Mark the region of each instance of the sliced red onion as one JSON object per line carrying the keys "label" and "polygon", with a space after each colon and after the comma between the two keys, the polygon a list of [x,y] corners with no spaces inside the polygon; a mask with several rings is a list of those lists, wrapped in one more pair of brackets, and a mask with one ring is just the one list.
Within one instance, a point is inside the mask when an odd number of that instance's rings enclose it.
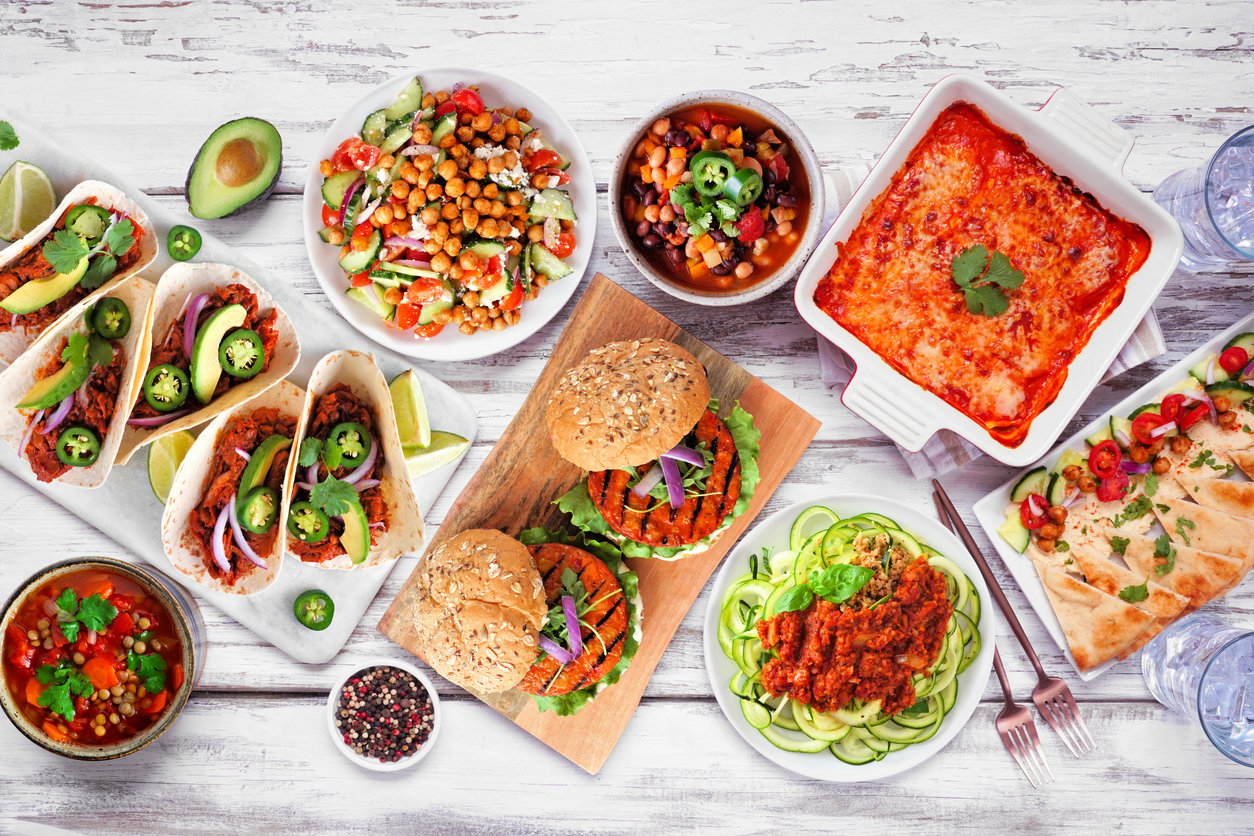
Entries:
{"label": "sliced red onion", "polygon": [[241,448],[235,447],[235,452],[243,458],[248,463],[251,459],[251,454]]}
{"label": "sliced red onion", "polygon": [[10,321],[11,328],[16,329],[18,322],[18,314],[14,313],[11,317],[11,323]]}
{"label": "sliced red onion", "polygon": [[212,533],[211,550],[215,562],[224,573],[230,573],[230,565],[226,555],[223,540],[229,516],[229,509],[234,503],[234,495],[231,500],[219,513]]}
{"label": "sliced red onion", "polygon": [[1039,516],[1045,513],[1046,509],[1042,507],[1036,494],[1030,494],[1027,499],[1030,511],[1035,516]]}
{"label": "sliced red onion", "polygon": [[377,486],[381,484],[381,480],[372,478],[370,479],[364,479],[354,484],[354,488],[360,493],[361,492]]}
{"label": "sliced red onion", "polygon": [[228,519],[236,545],[249,561],[263,569],[267,568],[266,561],[257,554],[248,543],[240,526],[236,506],[236,495],[233,494],[227,502]]}
{"label": "sliced red onion", "polygon": [[19,456],[25,457],[25,452],[37,425],[44,416],[45,410],[41,409],[34,416],[25,431],[20,442],[19,452]]}
{"label": "sliced red onion", "polygon": [[543,226],[543,242],[546,249],[553,251],[557,246],[557,237],[560,232],[560,223],[556,217],[549,217],[545,219]]}
{"label": "sliced red onion", "polygon": [[[416,131],[416,130],[420,123],[430,118],[435,108],[419,108],[415,113],[414,117],[411,123],[411,132]],[[432,146],[423,146],[427,148]]]}
{"label": "sliced red onion", "polygon": [[1070,493],[1064,498],[1063,507],[1070,508],[1082,499],[1084,494],[1078,490]]}
{"label": "sliced red onion", "polygon": [[341,227],[345,225],[347,209],[356,193],[365,183],[365,177],[360,177],[354,183],[350,185],[343,198],[339,212],[338,222]]}
{"label": "sliced red onion", "polygon": [[562,665],[570,664],[576,658],[555,642],[543,635],[541,635],[538,642],[541,649],[554,658]]}
{"label": "sliced red onion", "polygon": [[386,522],[381,520],[373,523],[369,523],[368,528],[374,529],[377,528],[382,528],[386,526]]}
{"label": "sliced red onion", "polygon": [[659,460],[668,492],[670,504],[673,509],[678,509],[684,504],[685,498],[683,486],[677,463],[672,459],[663,457]]}
{"label": "sliced red onion", "polygon": [[1178,427],[1175,421],[1170,421],[1155,428],[1148,433],[1150,437],[1155,439],[1160,438]]}
{"label": "sliced red onion", "polygon": [[306,482],[312,485],[318,483],[318,464],[316,463],[307,467],[305,472]]}
{"label": "sliced red onion", "polygon": [[663,457],[669,458],[690,464],[699,466],[704,464],[704,459],[700,452],[683,445],[677,445],[669,451],[663,454]]}
{"label": "sliced red onion", "polygon": [[417,269],[430,269],[431,257],[424,251],[421,256],[417,256],[407,259],[398,259],[392,263],[403,266],[410,267]]}
{"label": "sliced red onion", "polygon": [[382,203],[382,197],[377,197],[372,201],[356,216],[364,222],[369,219]]}
{"label": "sliced red onion", "polygon": [[1115,430],[1114,436],[1122,448],[1129,449],[1133,444],[1132,439],[1122,430]]}
{"label": "sliced red onion", "polygon": [[660,465],[655,464],[640,480],[632,490],[632,494],[638,497],[643,497],[647,495],[658,482],[662,480],[663,474]]}
{"label": "sliced red onion", "polygon": [[570,595],[563,595],[560,599],[565,619],[571,655],[576,658],[583,653],[583,645],[581,631],[576,610],[574,598]]}
{"label": "sliced red onion", "polygon": [[89,630],[86,636],[87,644],[95,644],[98,636],[97,631],[93,630]]}
{"label": "sliced red onion", "polygon": [[156,416],[135,418],[128,419],[127,424],[132,427],[139,428],[152,428],[161,426],[177,418],[184,416],[191,411],[187,409],[182,409]]}
{"label": "sliced red onion", "polygon": [[378,292],[377,285],[372,282],[364,288],[365,292],[369,295],[375,304],[381,306],[386,304]]}
{"label": "sliced red onion", "polygon": [[501,123],[502,119],[501,115],[499,111],[494,110],[492,113],[492,124],[497,125]]}
{"label": "sliced red onion", "polygon": [[64,420],[72,408],[76,398],[74,393],[67,395],[60,403],[57,408],[48,418],[41,432],[46,435],[55,430]]}
{"label": "sliced red onion", "polygon": [[1240,378],[1244,378],[1250,376],[1254,371],[1254,357],[1247,364],[1241,372],[1239,376]]}
{"label": "sliced red onion", "polygon": [[192,357],[197,324],[199,316],[209,299],[209,294],[203,293],[196,296],[190,303],[183,322],[184,328],[184,344],[185,356],[190,359]]}
{"label": "sliced red onion", "polygon": [[1143,474],[1148,473],[1151,469],[1150,463],[1138,463],[1125,459],[1120,462],[1120,466],[1123,472],[1130,474]]}
{"label": "sliced red onion", "polygon": [[50,616],[58,616],[61,610],[55,600],[50,598],[50,599],[45,600],[44,607],[45,613]]}
{"label": "sliced red onion", "polygon": [[308,482],[304,481],[299,481],[294,484],[300,489],[306,491],[311,491],[315,483]]}
{"label": "sliced red onion", "polygon": [[1206,385],[1209,386],[1215,382],[1215,372],[1216,358],[1212,357],[1207,366],[1206,375]]}
{"label": "sliced red onion", "polygon": [[385,239],[384,243],[388,246],[397,246],[409,248],[423,248],[423,242],[411,237],[403,236],[395,236]]}
{"label": "sliced red onion", "polygon": [[422,144],[412,144],[400,151],[401,155],[413,157],[426,154],[435,157],[439,155],[440,149],[434,145]]}
{"label": "sliced red onion", "polygon": [[453,92],[455,92],[464,88],[465,84],[461,82],[456,82],[451,88]]}
{"label": "sliced red onion", "polygon": [[344,477],[343,481],[354,485],[368,474],[373,467],[377,459],[379,446],[379,441],[370,435],[370,449],[365,460]]}

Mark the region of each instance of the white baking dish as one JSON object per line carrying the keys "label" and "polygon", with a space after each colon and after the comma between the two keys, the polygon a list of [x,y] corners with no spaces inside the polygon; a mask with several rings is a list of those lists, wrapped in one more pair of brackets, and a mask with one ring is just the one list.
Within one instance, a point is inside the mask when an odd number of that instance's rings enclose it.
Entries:
{"label": "white baking dish", "polygon": [[[1182,251],[1182,231],[1172,217],[1134,187],[1120,172],[1133,144],[1131,136],[1067,90],[1059,87],[1038,111],[1017,104],[980,79],[954,74],[939,81],[926,95],[819,244],[799,277],[795,293],[796,307],[809,325],[850,355],[857,369],[841,395],[843,403],[905,449],[916,452],[940,429],[950,429],[1001,462],[1026,466],[1047,451],[1091,392],[1175,270]],[[1024,441],[1017,448],[1004,445],[978,423],[893,369],[889,364],[820,309],[813,301],[814,290],[836,260],[838,245],[846,241],[872,202],[880,195],[940,113],[959,100],[974,104],[1001,128],[1021,137],[1032,152],[1117,216],[1142,226],[1152,241],[1148,260],[1129,279],[1123,301],[1096,330],[1089,342],[1069,366],[1068,377],[1054,403],[1035,418]]]}

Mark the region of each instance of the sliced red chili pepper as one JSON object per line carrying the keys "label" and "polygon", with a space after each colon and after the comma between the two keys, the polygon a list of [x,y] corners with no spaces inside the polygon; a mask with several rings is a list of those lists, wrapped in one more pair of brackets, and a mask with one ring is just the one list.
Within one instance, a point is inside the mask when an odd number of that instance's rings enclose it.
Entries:
{"label": "sliced red chili pepper", "polygon": [[1133,420],[1131,427],[1133,436],[1138,443],[1148,446],[1153,444],[1158,438],[1150,434],[1155,429],[1168,423],[1167,419],[1158,414],[1151,412],[1143,412]]}
{"label": "sliced red chili pepper", "polygon": [[1184,396],[1181,394],[1173,394],[1164,398],[1160,406],[1160,413],[1166,421],[1177,421],[1179,417],[1181,407],[1184,402]]}
{"label": "sliced red chili pepper", "polygon": [[1104,478],[1099,482],[1096,493],[1099,500],[1104,501],[1114,501],[1122,498],[1125,494],[1130,483],[1129,475],[1121,470],[1116,470],[1113,474]]}
{"label": "sliced red chili pepper", "polygon": [[1224,351],[1220,356],[1218,362],[1221,368],[1230,375],[1235,376],[1243,369],[1249,361],[1249,354],[1245,349],[1239,346],[1234,346]]}
{"label": "sliced red chili pepper", "polygon": [[[1021,502],[1019,513],[1023,525],[1030,530],[1037,530],[1048,521],[1047,513],[1049,504],[1045,497],[1038,494],[1031,494]],[[1034,510],[1033,504],[1038,510]]]}
{"label": "sliced red chili pepper", "polygon": [[1119,471],[1119,466],[1122,456],[1122,450],[1114,440],[1108,439],[1096,444],[1090,452],[1088,460],[1090,471],[1101,479],[1108,477]]}
{"label": "sliced red chili pepper", "polygon": [[1209,409],[1207,403],[1198,403],[1191,406],[1183,408],[1178,421],[1179,426],[1182,431],[1190,428],[1196,425],[1208,415]]}

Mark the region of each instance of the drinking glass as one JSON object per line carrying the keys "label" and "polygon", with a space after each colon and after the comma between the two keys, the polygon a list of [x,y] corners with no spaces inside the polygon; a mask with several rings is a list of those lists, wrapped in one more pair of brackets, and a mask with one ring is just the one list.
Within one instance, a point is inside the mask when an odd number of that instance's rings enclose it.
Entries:
{"label": "drinking glass", "polygon": [[1239,764],[1254,767],[1254,631],[1233,627],[1212,616],[1193,614],[1171,625],[1145,646],[1142,655],[1142,672],[1150,691],[1160,703],[1182,714],[1197,716],[1207,736],[1220,752]]}
{"label": "drinking glass", "polygon": [[1254,125],[1238,132],[1225,141],[1206,164],[1177,172],[1163,181],[1153,193],[1153,198],[1177,220],[1183,230],[1184,246],[1180,266],[1191,271],[1221,268],[1239,262],[1254,260]]}

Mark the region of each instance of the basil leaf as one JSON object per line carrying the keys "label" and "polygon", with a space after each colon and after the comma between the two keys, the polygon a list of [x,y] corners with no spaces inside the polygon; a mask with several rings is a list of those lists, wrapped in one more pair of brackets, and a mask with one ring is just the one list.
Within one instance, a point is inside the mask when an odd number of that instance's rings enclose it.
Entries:
{"label": "basil leaf", "polygon": [[814,601],[814,595],[808,586],[802,584],[785,591],[776,602],[774,610],[776,614],[804,610],[808,608]]}

